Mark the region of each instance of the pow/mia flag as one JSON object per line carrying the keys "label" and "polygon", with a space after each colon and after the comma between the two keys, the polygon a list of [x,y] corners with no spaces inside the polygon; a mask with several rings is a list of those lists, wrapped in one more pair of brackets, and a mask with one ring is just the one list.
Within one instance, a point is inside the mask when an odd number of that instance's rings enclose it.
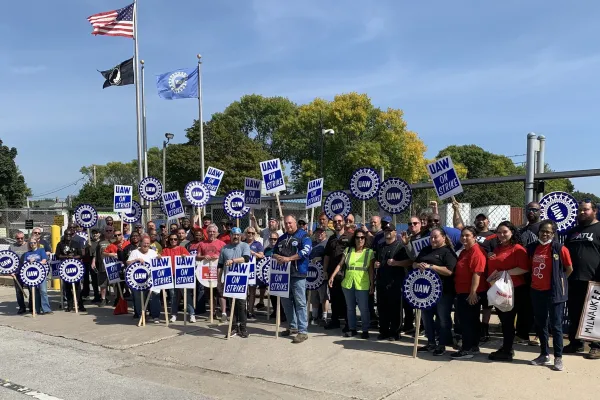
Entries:
{"label": "pow/mia flag", "polygon": [[120,86],[134,84],[134,75],[133,58],[125,61],[120,64],[109,70],[103,71],[99,71],[103,76],[106,80],[103,85],[103,89],[112,86]]}

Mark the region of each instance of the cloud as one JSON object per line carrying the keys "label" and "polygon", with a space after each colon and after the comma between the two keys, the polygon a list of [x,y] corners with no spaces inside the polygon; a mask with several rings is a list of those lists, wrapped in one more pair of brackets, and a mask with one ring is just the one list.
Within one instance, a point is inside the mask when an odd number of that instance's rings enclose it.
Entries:
{"label": "cloud", "polygon": [[10,68],[10,70],[13,74],[22,75],[32,75],[37,74],[43,72],[47,70],[47,66],[43,65],[31,65],[29,66],[26,65],[22,66],[15,66]]}

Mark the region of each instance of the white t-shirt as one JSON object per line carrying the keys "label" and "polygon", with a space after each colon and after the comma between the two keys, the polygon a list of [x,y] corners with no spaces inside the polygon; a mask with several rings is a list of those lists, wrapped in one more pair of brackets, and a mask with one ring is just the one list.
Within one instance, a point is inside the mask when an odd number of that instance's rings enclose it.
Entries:
{"label": "white t-shirt", "polygon": [[147,253],[143,253],[138,249],[136,249],[131,252],[129,256],[128,261],[133,261],[141,258],[148,263],[151,264],[151,260],[157,258],[158,254],[155,250],[151,249],[148,249]]}
{"label": "white t-shirt", "polygon": [[[270,234],[271,236],[271,231],[267,228],[261,230],[260,234],[263,241],[263,247],[265,248],[270,246],[269,242]],[[283,231],[281,230],[277,230],[277,232],[279,236],[283,235]]]}

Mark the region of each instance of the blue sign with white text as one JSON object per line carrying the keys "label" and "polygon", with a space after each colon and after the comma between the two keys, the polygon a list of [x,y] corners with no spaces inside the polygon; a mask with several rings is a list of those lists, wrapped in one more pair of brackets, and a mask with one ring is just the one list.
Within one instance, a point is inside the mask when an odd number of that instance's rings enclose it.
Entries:
{"label": "blue sign with white text", "polygon": [[133,198],[132,190],[132,186],[122,185],[114,185],[114,193],[113,212],[131,212],[133,206],[132,202]]}
{"label": "blue sign with white text", "polygon": [[285,179],[284,181],[281,165],[280,159],[274,159],[266,161],[260,162],[261,171],[265,185],[266,192],[267,194],[274,193],[286,190]]}
{"label": "blue sign with white text", "polygon": [[439,199],[442,200],[463,192],[463,189],[450,156],[446,156],[427,165],[427,169],[435,188]]}
{"label": "blue sign with white text", "polygon": [[307,190],[306,203],[306,209],[310,209],[315,208],[321,206],[323,193],[323,178],[319,178],[308,182]]}
{"label": "blue sign with white text", "polygon": [[213,167],[209,167],[205,176],[203,182],[209,190],[211,196],[216,196],[218,189],[224,175],[224,171],[218,169]]}

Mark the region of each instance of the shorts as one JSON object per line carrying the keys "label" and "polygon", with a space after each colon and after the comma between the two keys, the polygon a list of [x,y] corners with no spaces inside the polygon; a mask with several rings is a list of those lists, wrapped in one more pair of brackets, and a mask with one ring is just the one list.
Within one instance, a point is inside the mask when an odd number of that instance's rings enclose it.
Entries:
{"label": "shorts", "polygon": [[311,296],[310,300],[313,307],[317,307],[325,301],[326,301],[330,300],[328,290],[327,283],[324,283],[323,285],[316,290],[311,291]]}
{"label": "shorts", "polygon": [[108,286],[108,276],[106,271],[98,271],[97,274],[98,280],[98,284],[99,288],[107,288]]}

